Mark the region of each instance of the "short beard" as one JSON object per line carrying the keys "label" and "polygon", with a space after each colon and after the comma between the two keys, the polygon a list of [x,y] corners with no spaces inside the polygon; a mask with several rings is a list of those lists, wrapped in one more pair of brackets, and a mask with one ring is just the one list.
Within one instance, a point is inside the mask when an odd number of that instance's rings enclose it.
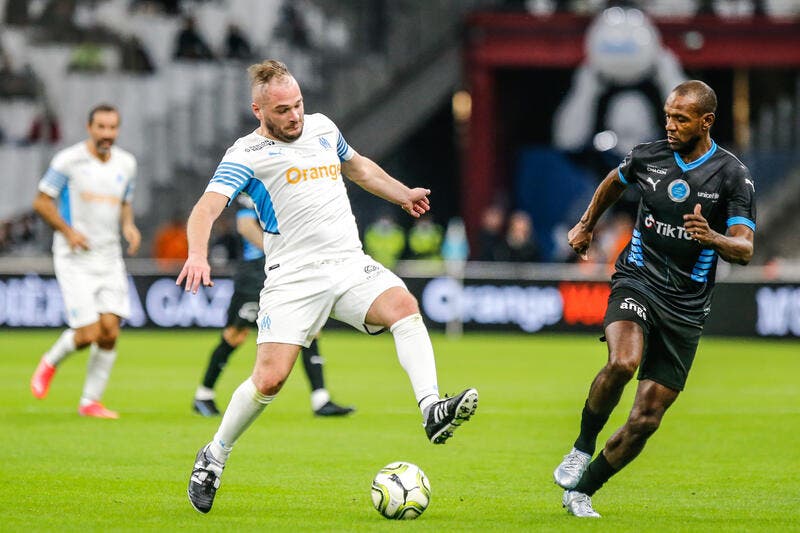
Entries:
{"label": "short beard", "polygon": [[277,130],[272,124],[265,122],[267,130],[271,136],[280,141],[290,143],[297,139],[302,135],[303,131],[303,127],[301,127],[298,134],[292,136],[284,134]]}

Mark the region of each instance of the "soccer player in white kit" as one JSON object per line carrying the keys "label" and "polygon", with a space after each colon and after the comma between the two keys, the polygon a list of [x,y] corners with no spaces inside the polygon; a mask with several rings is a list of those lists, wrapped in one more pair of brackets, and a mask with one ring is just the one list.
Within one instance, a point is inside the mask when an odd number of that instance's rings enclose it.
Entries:
{"label": "soccer player in white kit", "polygon": [[188,220],[189,255],[176,283],[195,293],[201,285],[212,286],[207,253],[211,227],[224,208],[242,191],[252,197],[264,235],[267,277],[260,299],[257,357],[253,374],[236,389],[213,440],[199,450],[188,486],[188,498],[195,509],[206,514],[211,509],[222,471],[235,442],[279,392],[294,364],[301,346],[307,347],[330,315],[370,334],[388,328],[394,337],[398,358],[410,379],[428,439],[435,444],[444,443],[461,423],[469,419],[477,408],[478,392],[470,387],[454,398],[440,399],[432,345],[416,301],[399,278],[363,252],[342,175],[374,194],[401,207],[415,218],[429,211],[428,189],[407,187],[350,147],[333,122],[322,114],[305,115],[301,90],[283,62],[268,60],[250,67],[253,112],[261,124],[257,130],[237,140],[226,153]]}
{"label": "soccer player in white kit", "polygon": [[127,276],[122,256],[120,230],[128,244],[128,253],[132,255],[138,251],[141,235],[134,222],[132,204],[136,164],[134,156],[114,145],[118,132],[120,118],[117,108],[103,103],[90,110],[87,127],[88,138],[57,153],[39,184],[39,192],[33,204],[35,210],[54,230],[53,248],[54,268],[61,290],[69,327],[43,356],[31,379],[31,389],[34,396],[42,400],[47,394],[57,366],[72,353],[91,345],[85,382],[79,406],[79,415],[100,418],[118,418],[118,413],[107,409],[101,402],[116,356],[115,344],[120,330],[120,319],[128,317],[130,310]]}

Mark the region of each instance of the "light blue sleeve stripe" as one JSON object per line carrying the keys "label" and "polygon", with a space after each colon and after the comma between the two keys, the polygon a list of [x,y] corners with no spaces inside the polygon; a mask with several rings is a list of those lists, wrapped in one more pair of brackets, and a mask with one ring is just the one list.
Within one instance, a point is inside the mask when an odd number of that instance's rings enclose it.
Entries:
{"label": "light blue sleeve stripe", "polygon": [[246,182],[248,178],[235,173],[230,172],[226,171],[217,171],[212,178],[212,180],[215,179],[226,180],[237,184],[241,183]]}
{"label": "light blue sleeve stripe", "polygon": [[135,188],[134,183],[133,181],[129,181],[128,185],[127,183],[126,189],[123,195],[123,202],[125,203],[129,203],[132,201],[133,197],[133,193]]}
{"label": "light blue sleeve stripe", "polygon": [[235,189],[245,182],[243,180],[242,182],[236,181],[230,178],[220,177],[216,176],[210,180],[210,183],[219,183],[224,185],[229,186]]}
{"label": "light blue sleeve stripe", "polygon": [[349,159],[348,155],[350,155],[351,151],[351,147],[347,143],[341,133],[339,131],[337,142],[337,154],[341,162]]}
{"label": "light blue sleeve stripe", "polygon": [[236,170],[243,171],[246,175],[250,176],[254,176],[254,171],[250,167],[241,164],[228,161],[223,161],[219,164],[218,169],[224,167],[230,170]]}
{"label": "light blue sleeve stripe", "polygon": [[51,167],[49,167],[42,179],[43,182],[57,191],[60,191],[67,184],[68,180],[68,176],[57,171]]}
{"label": "light blue sleeve stripe", "polygon": [[748,227],[752,230],[755,231],[756,226],[754,222],[747,218],[742,216],[737,216],[727,219],[727,227],[731,227],[731,226],[739,224],[744,225]]}
{"label": "light blue sleeve stripe", "polygon": [[234,177],[238,181],[245,181],[252,176],[246,174],[240,171],[231,169],[223,168],[218,168],[214,175],[228,176]]}
{"label": "light blue sleeve stripe", "polygon": [[621,170],[619,166],[618,168],[617,166],[618,176],[620,180],[624,185],[628,185],[628,183],[624,176],[623,175]]}

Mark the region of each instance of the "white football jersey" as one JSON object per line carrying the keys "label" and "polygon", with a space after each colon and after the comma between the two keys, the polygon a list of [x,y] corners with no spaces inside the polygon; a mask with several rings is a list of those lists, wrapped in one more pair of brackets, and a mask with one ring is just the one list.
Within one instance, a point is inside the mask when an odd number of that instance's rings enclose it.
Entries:
{"label": "white football jersey", "polygon": [[362,247],[341,172],[341,163],[350,159],[355,155],[333,122],[322,114],[305,115],[303,134],[298,139],[289,143],[273,140],[254,132],[237,140],[227,151],[206,189],[226,196],[232,200],[242,191],[252,198],[261,226],[264,230],[264,250],[268,259],[266,267],[277,264],[298,266],[322,260],[342,258],[363,253]]}
{"label": "white football jersey", "polygon": [[[121,256],[120,233],[120,216],[122,202],[130,203],[133,199],[134,183],[136,171],[136,160],[132,154],[116,146],[111,146],[111,157],[104,163],[90,153],[84,140],[56,153],[49,168],[39,183],[38,189],[55,199],[61,215],[69,225],[87,237],[90,250],[81,254],[95,255],[102,258],[106,257]],[[53,255],[64,255],[72,253],[66,239],[60,232],[55,232],[53,246]]]}

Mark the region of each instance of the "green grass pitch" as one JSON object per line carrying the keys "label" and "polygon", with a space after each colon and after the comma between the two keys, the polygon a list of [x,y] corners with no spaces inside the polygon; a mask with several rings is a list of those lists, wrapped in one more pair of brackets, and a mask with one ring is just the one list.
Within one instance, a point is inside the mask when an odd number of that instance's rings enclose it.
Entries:
{"label": "green grass pitch", "polygon": [[[61,365],[47,399],[38,402],[29,392],[29,378],[42,352],[56,339],[58,331],[0,331],[0,426],[3,439],[0,486],[0,531],[582,531],[800,531],[800,342],[703,339],[688,385],[641,456],[607,484],[593,499],[602,520],[581,522],[560,509],[561,491],[552,483],[552,470],[573,443],[588,383],[605,360],[605,347],[592,336],[468,335],[456,341],[434,335],[441,392],[457,392],[467,385],[480,389],[478,414],[443,447],[427,443],[406,375],[397,362],[391,337],[332,331],[321,339],[329,388],[337,401],[358,406],[356,414],[344,420],[312,417],[304,374],[298,366],[280,395],[236,445],[211,512],[204,516],[191,509],[185,491],[196,451],[214,434],[219,419],[204,419],[190,412],[191,397],[219,332],[123,331],[105,404],[122,412],[120,421],[81,419],[76,410],[85,371],[86,351]],[[388,522],[372,509],[369,487],[377,469],[397,459],[419,464],[432,482],[432,504],[420,519],[406,523]],[[234,355],[218,386],[221,408],[253,366],[252,339]],[[600,439],[601,443],[623,422],[632,401],[633,382]]]}

